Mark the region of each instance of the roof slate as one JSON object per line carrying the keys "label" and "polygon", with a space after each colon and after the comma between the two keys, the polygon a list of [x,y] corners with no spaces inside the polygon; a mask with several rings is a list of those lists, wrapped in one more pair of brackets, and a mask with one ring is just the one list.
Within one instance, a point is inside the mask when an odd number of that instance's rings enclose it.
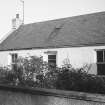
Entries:
{"label": "roof slate", "polygon": [[6,50],[19,50],[23,49],[40,48],[54,48],[65,47],[69,47],[88,46],[92,46],[101,45],[105,45],[105,12],[98,12],[96,13],[83,15],[71,17],[59,19],[47,21],[35,23],[28,24],[22,25],[16,30],[12,33],[1,43],[0,48],[1,51]]}

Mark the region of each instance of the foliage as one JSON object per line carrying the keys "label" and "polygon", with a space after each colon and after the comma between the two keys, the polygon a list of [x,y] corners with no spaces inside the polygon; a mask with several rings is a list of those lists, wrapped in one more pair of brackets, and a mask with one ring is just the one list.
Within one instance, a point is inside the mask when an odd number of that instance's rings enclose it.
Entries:
{"label": "foliage", "polygon": [[56,68],[52,68],[50,67],[49,66],[48,71],[45,76],[44,79],[44,87],[47,88],[56,88],[56,83],[58,75],[60,71],[60,68],[54,67]]}
{"label": "foliage", "polygon": [[49,88],[53,88],[65,90],[81,91],[86,92],[96,93],[100,93],[105,94],[105,77],[89,74],[88,75],[89,68],[90,70],[91,64],[90,66],[86,64],[82,68],[78,69],[74,69],[70,63],[68,62],[67,61],[69,60],[66,60],[66,64],[64,61],[64,65],[60,68],[56,67],[52,65],[49,66],[46,62],[43,61],[42,57],[30,56],[31,57],[26,57],[24,58],[20,57],[17,62],[17,65],[15,65],[15,69],[11,69],[8,67],[0,67],[0,83],[3,84],[13,85],[26,87]]}
{"label": "foliage", "polygon": [[[44,76],[44,75],[43,71],[47,71],[47,67],[48,67],[47,63],[43,61],[42,57],[32,56],[28,56],[30,57],[24,57],[26,58],[20,57],[19,58],[17,62],[14,66],[15,66],[14,68],[10,69],[6,67],[2,67],[0,68],[0,72],[1,76],[0,76],[2,84],[3,82],[4,84],[6,80],[7,84],[16,85],[25,86],[29,86],[34,87],[39,85],[42,77],[40,76]],[[38,76],[38,81],[37,79]]]}
{"label": "foliage", "polygon": [[12,71],[8,69],[10,68],[4,67],[0,67],[0,83],[3,84],[10,84],[14,85],[16,82],[16,74]]}
{"label": "foliage", "polygon": [[39,87],[37,86],[41,83],[39,82],[42,82],[42,79],[44,75],[44,72],[47,71],[47,66],[48,66],[46,62],[43,61],[42,57],[32,56],[24,58],[20,57],[18,60],[18,70],[17,68],[18,72],[16,72],[20,74],[18,74],[19,76],[22,71],[22,75],[20,77],[22,78],[18,78],[19,80],[19,85],[28,86],[35,87]]}
{"label": "foliage", "polygon": [[76,70],[72,68],[71,69],[67,69],[61,70],[63,71],[59,73],[58,78],[56,82],[56,88],[58,89],[67,90],[80,91],[94,93],[104,93],[105,95],[105,78],[95,75],[90,74],[86,74],[88,73],[82,69],[78,69]]}

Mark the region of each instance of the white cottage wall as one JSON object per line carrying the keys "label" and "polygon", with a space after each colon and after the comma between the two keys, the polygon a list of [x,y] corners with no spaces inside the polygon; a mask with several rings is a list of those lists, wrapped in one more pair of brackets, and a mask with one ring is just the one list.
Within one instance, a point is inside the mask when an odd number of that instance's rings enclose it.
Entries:
{"label": "white cottage wall", "polygon": [[7,66],[9,62],[7,61],[10,61],[10,58],[7,57],[9,56],[8,52],[0,52],[0,66],[2,67],[3,66]]}
{"label": "white cottage wall", "polygon": [[91,63],[91,68],[89,72],[89,73],[96,74],[97,74],[97,64],[96,66],[97,58],[95,49],[105,49],[105,46],[95,46],[93,47],[78,47],[66,48],[62,48],[46,49],[39,49],[25,50],[9,51],[1,51],[0,54],[0,66],[6,66],[11,64],[11,53],[17,53],[19,57],[20,56],[24,57],[33,55],[41,57],[39,56],[43,56],[44,61],[48,61],[48,55],[44,52],[51,51],[57,51],[57,64],[58,66],[62,66],[64,61],[64,60],[68,58],[70,60],[70,64],[75,68],[79,68],[84,66],[82,65],[88,64],[90,65]]}

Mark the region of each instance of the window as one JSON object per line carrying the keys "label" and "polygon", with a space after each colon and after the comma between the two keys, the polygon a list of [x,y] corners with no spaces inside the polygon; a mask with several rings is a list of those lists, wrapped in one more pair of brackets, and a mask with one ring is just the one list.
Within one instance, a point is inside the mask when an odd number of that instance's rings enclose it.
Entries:
{"label": "window", "polygon": [[105,51],[103,50],[99,51],[97,51],[97,63],[101,63],[105,62]]}
{"label": "window", "polygon": [[12,68],[13,70],[17,70],[17,61],[18,57],[17,53],[13,53],[12,55],[11,53],[12,64]]}
{"label": "window", "polygon": [[15,54],[11,54],[12,58],[12,63],[16,63],[18,58],[18,57],[17,53],[13,53]]}
{"label": "window", "polygon": [[57,55],[57,51],[45,51],[47,52],[43,52],[48,55],[48,62],[49,66],[57,67],[56,66],[56,62],[57,64],[56,59]]}
{"label": "window", "polygon": [[105,75],[105,50],[97,50],[97,74],[100,75]]}
{"label": "window", "polygon": [[48,63],[55,66],[56,64],[56,55],[48,55]]}

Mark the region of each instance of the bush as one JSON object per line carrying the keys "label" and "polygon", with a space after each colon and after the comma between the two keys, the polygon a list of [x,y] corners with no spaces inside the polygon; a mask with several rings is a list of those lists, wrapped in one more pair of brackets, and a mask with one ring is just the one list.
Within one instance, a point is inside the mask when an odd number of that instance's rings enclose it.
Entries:
{"label": "bush", "polygon": [[24,58],[20,57],[18,60],[18,70],[17,68],[18,72],[17,73],[19,77],[18,76],[19,84],[20,85],[25,86],[38,87],[42,87],[40,85],[42,81],[42,79],[44,75],[43,71],[46,70],[47,70],[47,63],[43,61],[42,57],[32,56],[28,56],[30,57],[26,57]]}
{"label": "bush", "polygon": [[[43,61],[42,57],[32,56],[28,56],[30,57],[24,57],[26,58],[20,57],[19,58],[17,62],[17,64],[15,64],[15,67],[11,69],[10,69],[6,67],[1,67],[0,70],[0,75],[1,75],[0,77],[1,83],[5,84],[6,83],[13,85],[26,86],[32,87],[36,87],[40,85],[42,81],[40,77],[42,76],[40,75],[44,76],[43,71],[48,69],[46,68],[48,67],[46,62]],[[35,78],[38,77],[37,79]]]}
{"label": "bush", "polygon": [[43,81],[45,89],[46,88],[52,88],[52,89],[56,88],[56,82],[58,77],[59,71],[60,73],[60,68],[56,68],[58,67],[54,68],[49,68],[48,71],[44,77],[44,81]]}
{"label": "bush", "polygon": [[10,68],[4,67],[0,67],[0,83],[3,84],[12,84],[12,85],[16,83],[16,74],[12,71],[8,69]]}
{"label": "bush", "polygon": [[22,58],[21,56],[18,60],[17,66],[16,69],[12,70],[10,68],[6,67],[0,67],[0,83],[5,84],[13,85],[18,86],[27,87],[48,88],[52,89],[54,88],[63,90],[78,91],[94,93],[100,93],[105,94],[105,77],[98,76],[96,75],[88,74],[89,69],[86,64],[83,68],[78,69],[74,69],[69,63],[65,65],[62,66],[62,68],[55,67],[52,65],[49,66],[46,62],[43,61],[42,57],[31,56],[27,58]]}
{"label": "bush", "polygon": [[84,92],[97,93],[104,93],[105,95],[105,79],[102,77],[96,76],[98,75],[86,74],[88,73],[80,69],[79,70],[71,69],[72,70],[68,69],[63,69],[62,72],[61,71],[58,75],[58,78],[56,82],[56,88],[58,89],[67,90],[80,91]]}

